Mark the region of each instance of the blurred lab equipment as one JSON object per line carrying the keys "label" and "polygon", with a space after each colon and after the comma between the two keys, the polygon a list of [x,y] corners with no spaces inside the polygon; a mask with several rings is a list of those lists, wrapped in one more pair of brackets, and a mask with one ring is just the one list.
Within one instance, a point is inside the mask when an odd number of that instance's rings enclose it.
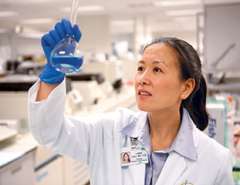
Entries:
{"label": "blurred lab equipment", "polygon": [[67,95],[67,102],[69,105],[68,107],[72,108],[71,109],[71,113],[72,113],[81,109],[82,109],[83,99],[83,98],[80,93],[80,92],[74,89],[70,91]]}
{"label": "blurred lab equipment", "polygon": [[208,126],[206,130],[205,131],[209,137],[211,137],[217,141],[221,144],[225,146],[226,146],[226,139],[225,135],[226,131],[226,125],[227,117],[226,106],[221,102],[208,102],[207,105],[207,110],[208,112],[210,117]]}
{"label": "blurred lab equipment", "polygon": [[37,76],[27,75],[9,75],[0,79],[0,100],[1,104],[0,109],[0,118],[1,118],[0,122],[5,124],[6,126],[10,128],[14,128],[18,133],[23,133],[27,132],[28,128],[27,121],[27,92],[30,87],[37,81]]}
{"label": "blurred lab equipment", "polygon": [[15,72],[20,64],[21,63],[17,60],[7,60],[5,66],[6,71],[10,72],[11,73],[15,73]]}
{"label": "blurred lab equipment", "polygon": [[111,61],[107,60],[103,61],[97,60],[98,61],[90,62],[86,62],[83,71],[85,73],[99,73],[103,75],[104,79],[112,84],[117,80],[121,79],[122,77],[122,62],[119,60],[115,61]]}
{"label": "blurred lab equipment", "polygon": [[72,88],[76,90],[81,94],[83,101],[83,106],[89,106],[95,104],[97,104],[99,100],[103,98],[104,96],[104,95],[99,86],[97,82],[93,80],[91,81],[72,81]]}
{"label": "blurred lab equipment", "polygon": [[[78,111],[87,109],[91,106],[97,104],[100,100],[101,99],[105,98],[105,94],[103,93],[106,92],[102,90],[101,86],[105,81],[104,76],[98,73],[74,73],[76,74],[71,74],[67,75],[66,82],[67,87],[66,108],[66,112],[70,114],[74,114],[73,113]],[[104,86],[106,90],[106,85],[104,85]]]}

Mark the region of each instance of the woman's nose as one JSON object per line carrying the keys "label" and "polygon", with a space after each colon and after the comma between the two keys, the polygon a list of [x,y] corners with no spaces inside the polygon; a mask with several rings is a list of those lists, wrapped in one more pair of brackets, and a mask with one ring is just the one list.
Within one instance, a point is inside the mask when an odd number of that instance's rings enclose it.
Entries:
{"label": "woman's nose", "polygon": [[150,84],[150,81],[148,71],[146,71],[140,75],[139,80],[139,84],[142,85],[146,85]]}

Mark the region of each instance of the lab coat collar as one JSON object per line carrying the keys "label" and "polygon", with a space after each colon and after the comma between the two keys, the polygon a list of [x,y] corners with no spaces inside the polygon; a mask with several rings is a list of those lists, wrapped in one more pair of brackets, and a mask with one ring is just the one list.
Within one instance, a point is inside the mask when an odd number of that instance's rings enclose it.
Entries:
{"label": "lab coat collar", "polygon": [[[196,148],[194,143],[193,134],[193,127],[192,122],[189,121],[188,112],[185,110],[184,109],[179,131],[178,131],[177,135],[169,149],[165,150],[157,151],[154,152],[159,153],[165,152],[164,153],[176,152],[184,157],[194,161],[198,160],[197,159],[197,153]],[[151,152],[150,134],[149,131],[149,123],[148,119],[146,120],[147,124],[145,124],[143,131],[144,131],[142,135],[141,133],[139,139],[140,140],[148,151],[149,152]]]}
{"label": "lab coat collar", "polygon": [[197,152],[196,147],[194,142],[193,131],[193,124],[188,112],[186,109],[183,109],[183,114],[180,128],[176,137],[172,145],[171,146],[170,150],[174,150],[175,151],[184,157],[188,158],[188,159],[196,161],[197,159]]}
{"label": "lab coat collar", "polygon": [[[178,148],[176,148],[175,151],[171,152],[168,157],[156,183],[156,185],[169,184],[175,184],[185,171],[187,170],[189,162],[185,158],[187,154],[186,153],[182,153],[183,150],[180,151]],[[197,159],[197,154],[198,138],[198,134],[196,133],[197,129],[194,124],[187,110],[183,108],[183,114],[182,121],[180,129],[184,129],[189,131],[190,132],[186,134],[192,134],[191,137],[193,138],[190,144],[192,149],[191,153],[195,155],[189,157],[195,160]],[[177,142],[178,142],[179,138],[180,137],[184,136],[184,132],[181,131],[183,130],[179,130],[180,136],[179,134],[175,140]],[[179,144],[175,143],[176,145],[177,146]],[[187,144],[187,142],[184,143]],[[186,147],[188,146],[183,146]]]}
{"label": "lab coat collar", "polygon": [[[176,152],[171,152],[168,158],[167,159],[165,164],[158,179],[156,183],[156,185],[169,184],[175,184],[185,171],[187,170],[189,162],[181,155],[180,155]],[[199,143],[199,135],[198,131],[189,114],[187,110],[185,108],[183,112],[183,118],[182,120],[190,124],[188,125],[192,125],[193,142],[195,147],[196,155]]]}
{"label": "lab coat collar", "polygon": [[142,111],[141,111],[137,113],[136,113],[135,117],[126,125],[121,129],[122,134],[133,138],[137,138],[143,135],[144,130],[147,118],[147,113]]}
{"label": "lab coat collar", "polygon": [[[147,112],[139,111],[133,118],[130,122],[125,125],[121,128],[120,127],[121,132],[123,135],[135,138],[143,137],[146,126],[148,117],[147,115]],[[197,128],[196,127],[188,112],[184,107],[183,109],[183,113],[182,122],[188,123],[184,125],[189,126],[191,131],[192,129],[193,144],[195,147],[193,152],[195,156],[194,159],[198,158],[197,157],[197,153],[196,149],[198,145],[198,138],[195,133]]]}

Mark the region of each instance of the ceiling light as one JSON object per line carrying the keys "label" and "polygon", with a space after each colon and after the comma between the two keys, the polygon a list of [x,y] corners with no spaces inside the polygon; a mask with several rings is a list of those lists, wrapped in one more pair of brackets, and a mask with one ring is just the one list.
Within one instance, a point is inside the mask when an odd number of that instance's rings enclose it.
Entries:
{"label": "ceiling light", "polygon": [[[94,12],[103,11],[104,9],[104,7],[102,6],[94,5],[92,6],[79,6],[78,11],[79,12]],[[71,8],[63,8],[62,10],[66,12],[70,12],[71,10]]]}
{"label": "ceiling light", "polygon": [[50,23],[54,22],[54,20],[49,18],[37,18],[35,19],[27,19],[22,21],[22,24],[43,24]]}
{"label": "ceiling light", "polygon": [[188,9],[186,10],[171,10],[164,12],[167,14],[165,15],[172,16],[192,16],[197,14],[198,13],[202,12],[202,9]]}
{"label": "ceiling light", "polygon": [[192,22],[196,20],[193,16],[188,16],[186,17],[182,16],[184,17],[178,16],[173,18],[175,19],[174,20],[178,22]]}
{"label": "ceiling light", "polygon": [[135,9],[136,8],[149,8],[153,7],[154,4],[151,2],[137,2],[136,0],[136,3],[132,3],[128,4],[128,7]]}
{"label": "ceiling light", "polygon": [[9,17],[16,16],[19,14],[17,12],[11,11],[0,11],[0,17]]}
{"label": "ceiling light", "polygon": [[17,33],[18,36],[28,38],[36,39],[40,39],[44,33],[35,29],[24,27],[23,26],[21,32]]}
{"label": "ceiling light", "polygon": [[24,33],[20,33],[19,36],[26,38],[36,39],[40,39],[44,33],[28,33],[22,32]]}
{"label": "ceiling light", "polygon": [[17,34],[22,32],[23,31],[23,27],[19,25],[16,25],[15,28],[15,33],[17,33]]}
{"label": "ceiling light", "polygon": [[104,9],[104,7],[102,6],[82,6],[81,8],[81,5],[78,9],[78,11],[82,12],[81,11],[83,12],[84,11],[103,11]]}
{"label": "ceiling light", "polygon": [[31,3],[32,4],[37,4],[46,3],[50,1],[48,0],[30,0],[18,1],[20,2],[16,1],[15,2],[12,0],[12,2],[14,2],[16,4],[20,3],[19,4],[21,3],[22,5],[22,3],[27,4]]}
{"label": "ceiling light", "polygon": [[201,5],[201,1],[197,0],[186,0],[182,1],[155,1],[154,4],[156,6],[161,6],[165,7],[174,6],[180,6],[195,5]]}

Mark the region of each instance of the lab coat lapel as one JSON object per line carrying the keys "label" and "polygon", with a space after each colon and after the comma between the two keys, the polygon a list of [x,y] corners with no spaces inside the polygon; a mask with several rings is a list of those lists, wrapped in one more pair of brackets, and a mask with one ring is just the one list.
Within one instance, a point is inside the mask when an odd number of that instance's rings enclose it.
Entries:
{"label": "lab coat lapel", "polygon": [[[145,172],[146,164],[144,163],[140,164],[133,164],[123,168],[123,182],[127,182],[123,184],[136,185],[144,185],[145,177]],[[125,144],[122,144],[122,148],[124,146],[128,146],[130,149],[130,138],[127,136],[123,136],[126,138],[121,140],[123,140]]]}
{"label": "lab coat lapel", "polygon": [[156,185],[175,185],[175,184],[178,179],[184,172],[187,168],[186,162],[184,158],[178,154],[174,152],[170,154],[166,162],[158,179],[156,183]]}
{"label": "lab coat lapel", "polygon": [[[147,113],[145,112],[141,112],[134,118],[136,119],[132,119],[132,122],[130,122],[122,128],[121,127],[121,131],[123,135],[122,142],[123,140],[122,147],[130,146],[130,138],[137,138],[141,137],[144,127],[146,123],[147,117]],[[127,173],[124,173],[125,178],[129,181],[127,182],[132,182],[132,184],[130,185],[144,185],[145,181],[145,176],[146,164],[143,163],[143,164],[132,165],[128,166]],[[123,142],[126,141],[128,142]]]}
{"label": "lab coat lapel", "polygon": [[134,185],[144,185],[145,179],[145,173],[146,165],[144,164],[141,164],[137,165],[133,165],[129,166],[129,171],[131,176],[134,183]]}

